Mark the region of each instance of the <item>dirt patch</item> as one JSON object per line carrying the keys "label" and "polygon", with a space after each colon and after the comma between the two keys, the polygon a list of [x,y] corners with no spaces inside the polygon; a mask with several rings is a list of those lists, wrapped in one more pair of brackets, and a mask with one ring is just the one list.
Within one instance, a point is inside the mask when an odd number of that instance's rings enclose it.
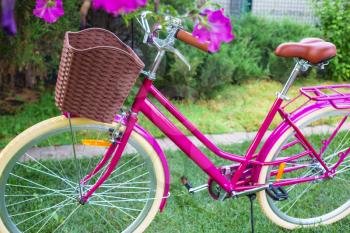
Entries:
{"label": "dirt patch", "polygon": [[0,101],[0,115],[11,115],[16,113],[23,105],[23,104],[28,103],[34,102],[38,100],[40,96],[40,94],[38,91],[26,89],[23,89],[19,91],[18,92],[2,94]]}

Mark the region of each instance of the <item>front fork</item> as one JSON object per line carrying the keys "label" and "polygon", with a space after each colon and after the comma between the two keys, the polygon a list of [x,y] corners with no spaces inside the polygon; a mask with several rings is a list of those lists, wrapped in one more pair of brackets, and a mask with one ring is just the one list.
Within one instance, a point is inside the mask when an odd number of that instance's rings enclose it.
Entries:
{"label": "front fork", "polygon": [[[102,175],[96,182],[88,191],[84,193],[80,199],[80,204],[85,204],[94,193],[110,176],[118,164],[124,150],[132,132],[135,125],[137,121],[137,114],[131,112],[126,119],[126,128],[123,134],[116,138],[112,144],[111,144],[100,162],[91,172],[80,181],[83,186],[97,173],[101,170],[104,165],[110,160],[110,162],[105,171]],[[125,119],[121,119],[121,123],[122,121]]]}
{"label": "front fork", "polygon": [[141,108],[148,94],[154,80],[156,76],[156,72],[165,54],[165,50],[159,49],[156,57],[153,63],[149,72],[146,72],[147,74],[135,98],[134,102],[128,115],[126,121],[126,128],[123,134],[120,139],[115,141],[108,149],[106,154],[101,162],[97,166],[96,171],[92,171],[89,175],[82,179],[80,182],[84,184],[94,175],[90,175],[96,173],[104,166],[111,157],[111,161],[106,170],[96,183],[85,193],[84,193],[80,199],[80,203],[85,204],[93,194],[109,177],[117,166],[123,152],[131,134],[138,119],[137,115]]}

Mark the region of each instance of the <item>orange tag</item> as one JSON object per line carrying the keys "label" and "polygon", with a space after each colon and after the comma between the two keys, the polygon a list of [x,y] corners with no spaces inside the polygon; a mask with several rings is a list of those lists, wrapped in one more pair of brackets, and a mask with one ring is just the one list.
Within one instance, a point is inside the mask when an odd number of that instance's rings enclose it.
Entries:
{"label": "orange tag", "polygon": [[284,172],[284,170],[286,163],[284,162],[280,164],[279,167],[278,172],[276,176],[276,181],[279,181],[281,179]]}
{"label": "orange tag", "polygon": [[90,146],[95,146],[108,147],[112,144],[108,141],[102,140],[85,139],[84,139],[80,141],[83,145]]}

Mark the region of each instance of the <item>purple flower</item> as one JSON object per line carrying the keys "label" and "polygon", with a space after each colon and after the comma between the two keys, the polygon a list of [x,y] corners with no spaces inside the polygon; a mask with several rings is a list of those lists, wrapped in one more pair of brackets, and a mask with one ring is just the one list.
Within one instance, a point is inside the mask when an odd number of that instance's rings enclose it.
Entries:
{"label": "purple flower", "polygon": [[200,15],[207,20],[205,24],[201,22],[197,23],[194,28],[192,35],[198,38],[200,42],[204,43],[205,42],[209,42],[209,51],[214,52],[218,51],[222,42],[228,43],[234,39],[234,35],[232,33],[232,29],[231,22],[230,18],[224,16],[223,11],[225,10],[221,9],[216,11],[212,11],[207,9]]}
{"label": "purple flower", "polygon": [[14,17],[14,14],[15,0],[2,0],[2,27],[6,34],[7,33],[8,35],[12,35],[16,34],[17,30],[16,29],[16,25]]}
{"label": "purple flower", "polygon": [[60,17],[64,15],[64,11],[63,7],[62,0],[36,0],[36,6],[34,10],[33,9],[33,14],[38,17],[43,19],[48,23],[53,23],[57,21]]}
{"label": "purple flower", "polygon": [[93,0],[93,7],[96,9],[102,8],[107,12],[116,16],[122,13],[129,13],[136,10],[141,7],[145,6],[147,2],[147,0]]}

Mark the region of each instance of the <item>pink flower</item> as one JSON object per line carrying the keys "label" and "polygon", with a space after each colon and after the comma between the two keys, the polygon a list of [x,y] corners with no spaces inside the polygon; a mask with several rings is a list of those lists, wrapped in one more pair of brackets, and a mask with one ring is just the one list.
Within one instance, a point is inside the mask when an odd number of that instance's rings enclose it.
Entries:
{"label": "pink flower", "polygon": [[102,8],[107,12],[116,16],[122,13],[129,13],[136,10],[141,7],[145,6],[147,2],[147,0],[93,0],[93,7],[96,9]]}
{"label": "pink flower", "polygon": [[201,15],[202,17],[206,17],[207,19],[206,25],[201,22],[197,23],[194,28],[192,35],[198,38],[200,42],[210,42],[209,49],[210,52],[215,52],[219,50],[222,42],[228,43],[234,39],[234,35],[232,33],[232,29],[231,22],[230,18],[224,16],[223,14],[224,10],[222,9],[216,11],[212,11],[207,8]]}
{"label": "pink flower", "polygon": [[63,7],[62,0],[36,0],[36,6],[34,10],[33,9],[33,14],[38,17],[43,19],[48,23],[53,23],[57,21],[58,19],[64,15],[64,11]]}
{"label": "pink flower", "polygon": [[15,4],[15,0],[3,0],[1,1],[2,9],[2,27],[6,34],[11,35],[15,35],[17,31],[16,28],[15,18],[14,13]]}

